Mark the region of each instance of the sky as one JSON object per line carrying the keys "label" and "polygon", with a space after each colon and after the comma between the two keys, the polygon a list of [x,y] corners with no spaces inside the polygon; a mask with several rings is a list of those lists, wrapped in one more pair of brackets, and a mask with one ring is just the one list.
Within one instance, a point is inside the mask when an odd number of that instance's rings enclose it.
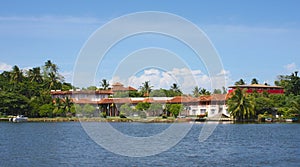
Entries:
{"label": "sky", "polygon": [[[267,83],[272,85],[279,75],[287,75],[299,69],[300,63],[299,57],[300,53],[300,1],[294,0],[246,0],[242,1],[236,0],[223,1],[219,0],[205,1],[198,0],[184,1],[171,0],[159,1],[148,0],[140,1],[131,0],[93,1],[64,1],[56,0],[48,1],[28,0],[24,1],[12,0],[1,0],[0,11],[0,71],[11,70],[12,65],[17,65],[25,70],[34,67],[43,65],[46,60],[51,60],[59,66],[59,70],[67,82],[73,82],[73,73],[82,49],[95,32],[115,19],[135,12],[154,11],[170,13],[181,17],[191,22],[204,32],[218,54],[224,69],[220,71],[226,82],[225,87],[242,78],[249,84],[252,78],[257,78],[260,83]],[[124,39],[115,44],[98,64],[93,83],[88,83],[99,86],[99,81],[104,78],[109,80],[111,84],[117,81],[137,88],[148,79],[155,88],[169,88],[172,83],[177,83],[184,92],[190,93],[195,85],[211,89],[211,82],[215,76],[210,76],[206,63],[198,59],[194,52],[180,41],[166,36],[155,34],[141,34]],[[163,59],[159,60],[165,64],[164,68],[154,65],[143,68],[139,67],[133,71],[126,68],[122,69],[122,63],[127,63],[131,60],[128,67],[138,67],[137,64],[142,64],[148,53],[155,57],[157,53],[162,57],[172,56],[178,58],[179,64]],[[148,48],[157,48],[156,53],[142,51]],[[115,34],[106,34],[111,38]],[[122,26],[116,29],[122,30]],[[193,80],[189,75],[193,74]]]}

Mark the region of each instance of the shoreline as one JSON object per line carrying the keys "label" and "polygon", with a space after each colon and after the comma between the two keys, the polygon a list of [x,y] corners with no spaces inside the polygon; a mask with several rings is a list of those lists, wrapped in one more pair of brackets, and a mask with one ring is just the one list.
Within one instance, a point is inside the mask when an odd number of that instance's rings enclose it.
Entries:
{"label": "shoreline", "polygon": [[[215,119],[209,118],[205,120],[199,120],[193,117],[182,118],[178,118],[176,119],[172,117],[167,118],[155,117],[149,117],[144,119],[142,118],[134,118],[136,117],[130,118],[110,117],[106,118],[98,117],[88,118],[68,117],[60,117],[50,118],[44,117],[46,118],[28,118],[28,122],[126,122],[131,123],[129,122],[144,123],[176,123],[201,122],[210,122],[231,123],[240,124],[255,123],[260,124],[260,123],[264,124],[281,123],[299,123],[299,121],[295,122],[289,122],[285,120],[278,120],[273,122],[269,122],[253,121],[248,121],[240,122],[236,121],[233,119]],[[9,118],[0,118],[0,122],[9,122]]]}

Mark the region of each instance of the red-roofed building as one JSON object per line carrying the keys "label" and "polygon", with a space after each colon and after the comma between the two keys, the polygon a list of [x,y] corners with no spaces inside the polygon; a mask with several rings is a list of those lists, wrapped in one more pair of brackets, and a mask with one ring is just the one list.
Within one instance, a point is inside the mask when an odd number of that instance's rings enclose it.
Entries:
{"label": "red-roofed building", "polygon": [[273,86],[258,84],[253,84],[249,85],[239,85],[229,86],[229,88],[232,88],[227,92],[231,93],[234,92],[235,89],[239,88],[243,89],[247,89],[246,91],[247,93],[251,93],[255,92],[260,93],[266,92],[272,94],[284,94],[284,88],[279,86]]}
{"label": "red-roofed building", "polygon": [[121,105],[126,104],[130,104],[133,108],[139,103],[148,103],[153,104],[158,103],[163,105],[168,104],[183,104],[185,108],[181,115],[190,116],[203,116],[208,115],[208,117],[213,116],[220,113],[227,115],[229,115],[226,109],[225,103],[226,95],[217,94],[213,95],[205,95],[195,98],[196,97],[186,96],[164,97],[137,97],[115,98],[111,98],[111,95],[116,92],[137,91],[135,88],[130,87],[125,87],[120,83],[116,83],[112,85],[112,89],[91,91],[92,90],[78,90],[62,91],[58,90],[54,91],[51,91],[52,99],[69,97],[75,104],[84,105],[89,104],[95,106],[95,110],[98,110],[98,112],[106,112],[107,116],[118,116],[120,113],[120,109]]}
{"label": "red-roofed building", "polygon": [[126,87],[124,87],[124,85],[118,82],[114,83],[112,86],[112,90],[114,93],[119,92],[132,91],[136,91],[138,90],[130,86]]}

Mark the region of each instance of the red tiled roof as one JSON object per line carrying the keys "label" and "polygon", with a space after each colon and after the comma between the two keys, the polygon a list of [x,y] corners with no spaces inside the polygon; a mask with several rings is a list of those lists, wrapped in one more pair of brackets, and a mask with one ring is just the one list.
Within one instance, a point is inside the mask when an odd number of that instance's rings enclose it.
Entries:
{"label": "red tiled roof", "polygon": [[112,94],[114,93],[110,90],[95,90],[97,91],[89,90],[83,90],[79,91],[51,91],[50,94],[53,95],[66,95],[70,94],[68,95],[73,94]]}
{"label": "red tiled roof", "polygon": [[203,95],[199,97],[199,100],[202,101],[225,101],[227,97],[227,95],[225,94],[213,94],[211,95]]}
{"label": "red tiled roof", "polygon": [[138,90],[130,86],[128,87],[124,87],[124,85],[118,82],[112,85],[112,90],[115,91],[136,91]]}
{"label": "red tiled roof", "polygon": [[260,84],[253,84],[249,85],[237,85],[229,86],[229,88],[238,88],[236,87],[243,88],[272,88],[279,89],[283,89],[283,87],[277,86],[272,86]]}
{"label": "red tiled roof", "polygon": [[97,101],[93,101],[89,99],[81,99],[77,100],[73,99],[71,100],[76,104],[98,104]]}
{"label": "red tiled roof", "polygon": [[119,104],[132,103],[131,99],[129,98],[105,98],[101,100],[97,103],[100,104],[113,104],[111,103]]}
{"label": "red tiled roof", "polygon": [[198,99],[190,96],[177,96],[172,99],[167,102],[169,103],[194,103],[198,101]]}

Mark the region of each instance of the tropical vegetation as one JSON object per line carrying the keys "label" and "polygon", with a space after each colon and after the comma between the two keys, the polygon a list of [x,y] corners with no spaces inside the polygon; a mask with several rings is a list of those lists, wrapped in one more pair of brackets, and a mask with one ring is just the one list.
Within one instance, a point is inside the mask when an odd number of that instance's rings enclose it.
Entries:
{"label": "tropical vegetation", "polygon": [[[278,80],[275,81],[275,85],[284,87],[285,93],[283,94],[269,94],[266,92],[260,93],[254,92],[250,94],[247,94],[245,89],[243,90],[239,88],[235,90],[231,96],[227,101],[228,110],[235,119],[240,120],[250,120],[264,118],[276,118],[276,114],[279,119],[294,118],[299,117],[300,113],[300,78],[297,74],[299,72],[295,72],[290,75],[282,75],[278,76]],[[241,79],[235,83],[237,85],[242,85],[246,83]],[[258,80],[254,78],[251,82],[253,84],[258,84]]]}
{"label": "tropical vegetation", "polygon": [[[96,116],[106,117],[105,113],[97,113],[95,107],[89,104],[83,105],[74,104],[69,97],[52,99],[50,94],[51,90],[65,90],[76,89],[70,83],[66,83],[59,71],[59,67],[50,60],[47,60],[43,66],[26,69],[22,69],[16,65],[9,71],[3,71],[0,75],[0,116],[17,115],[25,115],[31,117],[71,117],[77,114],[87,117]],[[261,93],[254,92],[250,94],[246,93],[246,90],[238,89],[230,95],[227,101],[228,110],[235,119],[240,120],[252,120],[267,117],[274,117],[278,115],[282,118],[292,118],[300,115],[300,78],[297,71],[289,75],[280,75],[275,82],[275,85],[284,87],[285,94],[268,94],[267,92]],[[142,102],[133,107],[128,104],[124,104],[118,107],[120,114],[125,116],[134,115],[138,115],[142,117],[149,116],[172,116],[177,117],[184,107],[180,104],[151,104],[146,102]],[[138,91],[120,92],[113,95],[115,97],[167,97],[182,96],[183,94],[178,84],[174,83],[167,89],[154,89],[149,80],[145,82],[140,86]],[[226,94],[227,92],[224,86],[222,89],[216,89],[211,92],[196,85],[192,91],[191,96],[198,97],[203,95],[218,94]],[[83,89],[92,90],[104,90],[111,89],[108,80],[102,79],[99,84],[99,88],[95,86],[90,86]],[[235,85],[244,85],[247,83],[242,79],[235,82]],[[260,82],[254,77],[250,83],[257,84]]]}

